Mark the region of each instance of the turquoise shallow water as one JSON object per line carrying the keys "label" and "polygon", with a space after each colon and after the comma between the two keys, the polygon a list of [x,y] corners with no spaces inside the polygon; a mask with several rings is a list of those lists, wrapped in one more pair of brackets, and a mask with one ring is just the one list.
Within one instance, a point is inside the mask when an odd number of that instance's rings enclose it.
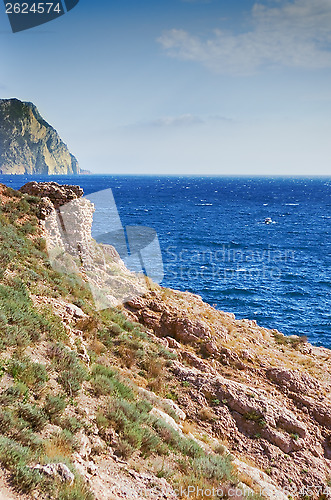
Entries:
{"label": "turquoise shallow water", "polygon": [[[331,319],[330,312],[331,290],[331,240],[330,236],[331,220],[331,179],[228,178],[102,176],[52,177],[58,183],[81,184],[86,194],[108,188],[112,189],[119,213],[123,225],[142,225],[156,229],[161,245],[165,274],[163,285],[200,294],[208,302],[223,310],[234,312],[236,317],[255,319],[260,325],[277,329],[287,334],[305,334],[315,344],[331,347]],[[110,231],[107,207],[97,207],[97,219],[94,229],[94,236]],[[16,189],[32,178],[21,176],[0,176],[0,181]],[[270,217],[274,223],[268,225],[264,224],[265,217]],[[40,175],[36,180],[51,180]]]}

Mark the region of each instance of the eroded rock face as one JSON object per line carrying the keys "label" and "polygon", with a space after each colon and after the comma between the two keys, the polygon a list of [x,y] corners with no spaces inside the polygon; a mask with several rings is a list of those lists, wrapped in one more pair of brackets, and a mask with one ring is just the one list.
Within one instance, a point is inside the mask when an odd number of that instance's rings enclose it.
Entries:
{"label": "eroded rock face", "polygon": [[[174,361],[172,371],[177,378],[191,387],[191,399],[196,402],[194,406],[188,406],[188,417],[195,419],[196,406],[206,404],[207,401],[213,401],[213,411],[215,418],[213,425],[213,431],[227,441],[232,443],[231,452],[252,455],[261,468],[272,472],[272,479],[283,488],[288,488],[287,480],[289,476],[298,490],[308,484],[324,484],[326,476],[330,469],[327,450],[325,429],[317,424],[317,419],[312,419],[306,414],[300,411],[288,400],[275,393],[269,393],[263,389],[263,380],[260,388],[253,389],[246,384],[227,379],[215,371],[206,371],[207,363],[193,363],[184,355],[180,356],[184,362],[189,361],[190,368],[178,361]],[[267,484],[266,498],[277,498],[270,489]]]}
{"label": "eroded rock face", "polygon": [[83,254],[88,255],[92,240],[91,230],[93,220],[94,206],[89,200],[82,198],[83,194],[83,190],[80,186],[74,185],[61,185],[55,182],[44,182],[40,183],[32,181],[21,187],[20,192],[41,198],[39,218],[44,221],[47,237],[48,251],[56,247],[64,249],[73,255]]}
{"label": "eroded rock face", "polygon": [[147,290],[145,279],[141,276],[140,280],[127,269],[115,248],[109,245],[99,245],[93,239],[91,234],[94,210],[94,204],[83,196],[83,190],[79,186],[71,185],[61,185],[55,182],[29,182],[20,189],[22,193],[40,198],[39,213],[40,225],[43,229],[48,255],[53,268],[65,274],[72,274],[83,275],[88,282],[95,301],[96,309],[102,309],[112,307],[124,302],[129,298],[145,294]]}
{"label": "eroded rock face", "polygon": [[80,186],[76,185],[61,185],[55,182],[37,182],[33,181],[29,182],[20,188],[20,191],[25,194],[49,199],[53,204],[55,209],[57,209],[61,206],[66,204],[73,200],[83,197],[83,190]]}
{"label": "eroded rock face", "polygon": [[[217,350],[212,341],[212,332],[210,327],[207,322],[203,319],[187,314],[185,310],[181,310],[179,307],[173,307],[165,302],[160,294],[154,291],[146,298],[137,297],[127,302],[127,307],[136,315],[140,322],[153,329],[159,337],[169,337],[184,344],[195,344],[203,341],[209,350]],[[218,336],[226,337],[227,334],[222,325],[218,325]],[[197,301],[202,300],[198,296]],[[192,295],[192,299],[197,296]]]}
{"label": "eroded rock face", "polygon": [[[330,418],[330,386],[328,372],[330,352],[326,350],[315,354],[310,347],[302,349],[287,348],[286,353],[274,342],[272,333],[247,320],[236,320],[233,316],[212,310],[195,296],[174,291],[153,290],[148,295],[129,301],[125,306],[136,319],[152,331],[176,355],[177,360],[172,363],[171,373],[187,390],[186,395],[180,394],[177,402],[185,411],[189,422],[199,421],[210,433],[229,445],[230,452],[238,458],[247,457],[257,465],[253,467],[244,463],[239,469],[263,490],[264,496],[269,499],[287,498],[285,493],[288,489],[295,500],[301,498],[298,492],[313,484],[325,485],[330,471],[331,445]],[[302,368],[307,364],[313,368],[309,371]],[[314,493],[311,498],[319,498]]]}
{"label": "eroded rock face", "polygon": [[278,369],[274,368],[267,371],[267,377],[280,387],[292,399],[301,407],[307,409],[314,419],[322,425],[331,430],[331,401],[325,397],[323,393],[323,389],[318,381],[307,374],[299,372],[298,370],[292,370]]}
{"label": "eroded rock face", "polygon": [[16,99],[2,99],[0,103],[0,174],[20,174],[73,175],[81,173],[76,158],[69,152],[68,148],[63,142],[54,128],[49,125],[41,116],[34,104]]}

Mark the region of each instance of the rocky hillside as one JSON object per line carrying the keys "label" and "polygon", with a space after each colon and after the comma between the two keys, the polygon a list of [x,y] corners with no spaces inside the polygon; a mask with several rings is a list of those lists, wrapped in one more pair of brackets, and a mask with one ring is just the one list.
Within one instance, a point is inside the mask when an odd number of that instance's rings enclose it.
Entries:
{"label": "rocky hillside", "polygon": [[76,158],[69,151],[67,147],[62,141],[55,129],[48,124],[40,115],[35,105],[28,102],[22,102],[16,99],[1,99],[0,104],[0,174],[31,174],[60,175],[79,174],[80,170]]}
{"label": "rocky hillside", "polygon": [[[298,336],[284,337],[279,331],[263,329],[250,320],[238,320],[231,314],[215,310],[195,295],[163,288],[143,277],[134,275],[126,269],[113,248],[96,244],[91,237],[92,206],[78,187],[31,183],[18,192],[1,185],[0,251],[0,492],[9,499],[111,500],[124,499],[267,499],[330,499],[331,431],[330,370],[331,351],[314,347]],[[130,298],[123,305],[96,307],[96,300],[105,295],[110,304],[114,302],[120,285],[131,291]],[[74,211],[73,240],[64,230],[67,202]]]}

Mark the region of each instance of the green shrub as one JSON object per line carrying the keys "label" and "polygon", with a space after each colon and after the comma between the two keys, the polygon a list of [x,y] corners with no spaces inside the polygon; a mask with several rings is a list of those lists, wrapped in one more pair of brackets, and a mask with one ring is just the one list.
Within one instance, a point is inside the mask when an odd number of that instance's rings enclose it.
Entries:
{"label": "green shrub", "polygon": [[31,469],[30,467],[19,465],[14,471],[12,476],[12,480],[14,484],[20,491],[25,492],[29,492],[37,488],[43,482],[43,478],[39,471]]}
{"label": "green shrub", "polygon": [[143,430],[141,443],[140,448],[144,455],[148,455],[156,451],[161,443],[161,441],[159,437],[152,430],[148,428],[144,428]]}
{"label": "green shrub", "polygon": [[61,420],[61,427],[68,430],[73,434],[79,431],[83,426],[83,424],[75,417],[68,417],[66,418]]}
{"label": "green shrub", "polygon": [[202,448],[201,447],[196,441],[192,439],[182,438],[178,443],[177,448],[182,454],[188,456],[192,458],[196,458],[201,457],[204,453]]}
{"label": "green shrub", "polygon": [[33,430],[41,430],[46,425],[47,421],[46,417],[43,411],[37,406],[33,406],[29,404],[23,404],[19,406],[19,416],[29,423]]}
{"label": "green shrub", "polygon": [[98,412],[96,415],[96,423],[98,428],[102,435],[104,435],[106,430],[107,429],[109,425],[109,421],[102,412]]}
{"label": "green shrub", "polygon": [[12,359],[9,361],[7,371],[15,380],[24,384],[34,391],[40,391],[48,380],[48,376],[46,368],[44,365],[37,363],[31,362],[29,358],[25,357],[21,359]]}
{"label": "green shrub", "polygon": [[221,456],[217,455],[209,455],[194,459],[192,463],[192,468],[195,475],[201,477],[205,478],[209,480],[222,481],[234,479],[233,474],[233,468],[230,455]]}
{"label": "green shrub", "polygon": [[81,388],[81,384],[86,378],[86,370],[79,366],[72,369],[63,371],[58,377],[57,382],[61,384],[64,390],[69,396],[73,396],[77,395]]}
{"label": "green shrub", "polygon": [[51,436],[50,441],[51,448],[58,450],[58,453],[64,456],[70,456],[73,452],[73,451],[77,446],[77,439],[69,430],[65,429],[60,431],[56,432]]}
{"label": "green shrub", "polygon": [[34,310],[33,305],[26,287],[22,281],[15,279],[9,286],[0,284],[0,308],[1,312],[0,325],[0,330],[3,346],[21,345],[26,346],[32,342],[39,340],[41,334],[44,330],[44,324],[42,316]]}
{"label": "green shrub", "polygon": [[96,500],[93,494],[88,488],[81,478],[76,477],[75,482],[71,485],[65,484],[60,487],[56,493],[55,500]]}
{"label": "green shrub", "polygon": [[27,447],[22,446],[12,439],[5,437],[0,437],[0,461],[2,465],[10,469],[18,465],[25,465],[31,456],[30,451]]}
{"label": "green shrub", "polygon": [[52,308],[48,307],[50,308],[46,308],[42,311],[43,327],[47,334],[47,338],[52,341],[65,341],[69,338],[62,322],[60,318],[54,314]]}
{"label": "green shrub", "polygon": [[82,382],[88,378],[88,374],[87,370],[79,358],[76,352],[71,350],[67,347],[60,343],[58,343],[51,348],[50,355],[53,361],[53,365],[55,369],[60,372],[57,379],[58,383],[61,384],[66,393],[71,396],[75,396],[80,390]]}
{"label": "green shrub", "polygon": [[92,367],[91,382],[92,387],[93,391],[97,396],[104,395],[112,395],[116,397],[132,400],[134,396],[132,389],[118,379],[115,371],[107,367],[102,365],[97,364]]}
{"label": "green shrub", "polygon": [[105,395],[109,394],[108,395],[113,393],[115,389],[113,381],[107,377],[100,375],[96,375],[98,376],[93,377],[91,381],[92,389],[95,395],[98,396]]}
{"label": "green shrub", "polygon": [[162,443],[159,436],[155,433],[153,429],[149,427],[153,420],[149,413],[151,406],[147,403],[141,401],[137,402],[132,402],[118,398],[110,401],[103,413],[97,416],[97,423],[99,428],[103,433],[110,424],[119,434],[121,439],[121,450],[117,450],[120,455],[124,456],[128,453],[132,453],[132,450],[140,450],[146,456],[157,450]]}
{"label": "green shrub", "polygon": [[25,427],[26,428],[21,428],[19,432],[15,434],[15,439],[20,442],[23,446],[29,447],[31,451],[37,452],[39,454],[43,452],[44,448],[44,441],[30,429]]}
{"label": "green shrub", "polygon": [[47,394],[46,399],[44,406],[44,410],[47,415],[51,421],[53,421],[59,417],[63,412],[67,405],[67,403],[64,397],[63,396],[53,395]]}
{"label": "green shrub", "polygon": [[143,423],[149,420],[149,415],[141,411],[141,408],[137,407],[137,404],[119,398],[117,399],[111,400],[104,413],[105,417],[115,425],[119,429],[123,429],[126,422],[130,423],[131,422]]}
{"label": "green shrub", "polygon": [[0,409],[0,433],[10,438],[14,439],[21,444],[28,447],[32,450],[37,451],[41,451],[43,448],[43,441],[36,435],[32,431],[29,427],[29,423],[25,420],[19,417],[17,408],[7,408]]}
{"label": "green shrub", "polygon": [[92,378],[94,376],[100,375],[104,376],[108,378],[112,378],[116,375],[116,371],[106,366],[99,364],[94,364],[92,367],[91,374]]}
{"label": "green shrub", "polygon": [[156,419],[153,423],[153,427],[156,431],[162,440],[164,442],[170,446],[175,448],[179,443],[181,439],[181,437],[177,431],[172,428],[174,427],[172,427],[164,421],[160,419]]}
{"label": "green shrub", "polygon": [[0,409],[0,433],[3,434],[7,435],[10,430],[15,429],[17,419],[15,415],[11,409],[7,408],[2,408],[4,409]]}
{"label": "green shrub", "polygon": [[143,428],[135,423],[133,422],[127,422],[122,426],[123,428],[121,434],[121,436],[125,438],[125,442],[126,441],[135,449],[140,449],[142,443],[143,435]]}
{"label": "green shrub", "polygon": [[24,384],[20,382],[16,384],[9,387],[4,391],[1,393],[0,398],[0,403],[5,406],[12,404],[17,401],[24,399],[24,400],[28,398],[29,388]]}

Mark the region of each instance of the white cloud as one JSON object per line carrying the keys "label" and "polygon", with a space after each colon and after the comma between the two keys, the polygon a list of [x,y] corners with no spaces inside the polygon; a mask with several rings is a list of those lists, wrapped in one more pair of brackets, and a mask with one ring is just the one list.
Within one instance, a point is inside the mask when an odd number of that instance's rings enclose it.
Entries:
{"label": "white cloud", "polygon": [[215,29],[212,35],[206,38],[196,36],[180,29],[174,29],[164,32],[158,40],[169,56],[184,60],[197,61],[215,72],[242,75],[250,74],[265,66],[282,66],[296,68],[314,69],[331,68],[331,0],[298,0],[290,1],[286,0],[273,6],[267,6],[257,2],[252,9],[249,21],[252,29],[238,34],[220,29]]}
{"label": "white cloud", "polygon": [[216,122],[233,122],[233,119],[220,115],[216,114],[212,115],[201,116],[189,113],[175,116],[165,116],[159,117],[149,121],[132,123],[120,128],[140,130],[148,128],[163,129],[186,128],[190,128],[195,126],[212,124]]}
{"label": "white cloud", "polygon": [[155,120],[150,123],[150,125],[160,127],[167,127],[190,126],[204,123],[204,121],[201,117],[190,114],[185,114],[178,116],[172,116],[162,117]]}

